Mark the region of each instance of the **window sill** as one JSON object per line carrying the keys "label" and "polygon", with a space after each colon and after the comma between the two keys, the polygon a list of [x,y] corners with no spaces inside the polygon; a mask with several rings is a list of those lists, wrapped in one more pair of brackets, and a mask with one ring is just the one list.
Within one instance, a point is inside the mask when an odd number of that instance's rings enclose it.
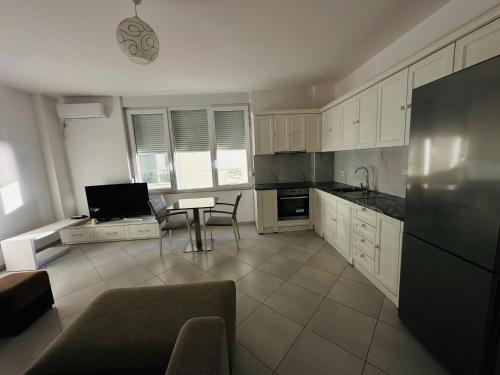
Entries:
{"label": "window sill", "polygon": [[191,189],[185,190],[179,190],[160,188],[148,188],[149,193],[154,195],[155,194],[172,194],[195,193],[211,193],[223,191],[230,191],[249,190],[253,190],[254,186],[253,184],[246,184],[244,185],[237,185],[221,186],[214,188]]}

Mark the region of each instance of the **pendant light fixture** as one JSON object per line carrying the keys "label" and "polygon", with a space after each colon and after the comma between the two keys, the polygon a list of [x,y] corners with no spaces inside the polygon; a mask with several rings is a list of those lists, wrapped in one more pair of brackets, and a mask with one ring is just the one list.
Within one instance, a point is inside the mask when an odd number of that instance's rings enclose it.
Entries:
{"label": "pendant light fixture", "polygon": [[141,0],[132,0],[135,11],[135,16],[124,19],[118,26],[116,32],[116,39],[121,49],[129,58],[132,61],[139,64],[149,64],[157,58],[159,51],[159,41],[157,36],[153,29],[145,22],[137,16],[137,7],[141,2]]}

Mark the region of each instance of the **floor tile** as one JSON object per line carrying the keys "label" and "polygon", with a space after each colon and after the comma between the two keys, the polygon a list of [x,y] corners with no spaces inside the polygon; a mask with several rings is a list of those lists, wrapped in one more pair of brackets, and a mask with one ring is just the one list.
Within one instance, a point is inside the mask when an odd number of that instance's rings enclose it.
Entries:
{"label": "floor tile", "polygon": [[237,339],[241,344],[269,367],[275,369],[303,328],[297,324],[265,306],[261,305],[237,328]]}
{"label": "floor tile", "polygon": [[257,300],[262,302],[268,297],[279,287],[283,280],[269,274],[260,270],[256,269],[237,281],[236,284],[237,289],[245,293],[251,297]]}
{"label": "floor tile", "polygon": [[59,298],[65,295],[73,293],[79,290],[97,283],[103,280],[101,278],[95,269],[91,269],[75,275],[71,278],[66,279],[58,282],[51,283],[51,287],[54,298]]}
{"label": "floor tile", "polygon": [[163,254],[163,255],[143,265],[149,270],[149,271],[156,275],[157,275],[185,263],[186,261],[185,259],[175,254]]}
{"label": "floor tile", "polygon": [[401,330],[392,326],[379,321],[375,333],[367,360],[374,365],[392,375],[416,375],[425,374],[431,375],[448,374],[445,370],[417,340],[406,331]]}
{"label": "floor tile", "polygon": [[326,243],[323,239],[316,235],[312,236],[308,235],[304,236],[299,236],[294,240],[294,244],[296,244],[299,246],[305,247],[312,250],[318,250]]}
{"label": "floor tile", "polygon": [[379,320],[396,327],[401,329],[406,330],[406,328],[398,316],[398,311],[396,307],[389,299],[385,297],[382,306],[379,316]]}
{"label": "floor tile", "polygon": [[374,286],[363,274],[352,266],[351,265],[347,265],[341,275],[342,277],[355,281],[371,286]]}
{"label": "floor tile", "polygon": [[303,265],[300,263],[292,260],[278,254],[275,255],[266,262],[260,265],[258,268],[267,272],[275,276],[283,279],[287,279],[299,269]]}
{"label": "floor tile", "polygon": [[181,265],[167,271],[157,276],[161,279],[167,284],[177,284],[186,283],[203,274],[204,272],[203,270],[190,263],[186,263]]}
{"label": "floor tile", "polygon": [[138,266],[139,264],[133,257],[129,256],[127,257],[108,264],[102,266],[96,267],[98,272],[103,279],[108,279]]}
{"label": "floor tile", "polygon": [[388,375],[387,373],[376,367],[367,362],[366,361],[365,366],[362,375]]}
{"label": "floor tile", "polygon": [[124,250],[120,248],[115,248],[111,250],[103,253],[97,253],[88,257],[91,263],[96,267],[101,266],[112,263],[124,258],[130,258],[130,255]]}
{"label": "floor tile", "polygon": [[324,296],[326,295],[336,280],[337,279],[337,275],[308,266],[304,265],[293,275],[288,279],[288,281],[314,292]]}
{"label": "floor tile", "polygon": [[233,362],[232,375],[272,375],[273,371],[262,362],[256,357],[243,347],[239,344],[236,344],[234,353]]}
{"label": "floor tile", "polygon": [[153,277],[153,278],[147,280],[136,285],[134,286],[137,287],[141,287],[160,286],[164,286],[165,284],[162,280],[157,277]]}
{"label": "floor tile", "polygon": [[253,249],[249,250],[241,251],[239,255],[235,259],[250,265],[256,267],[264,263],[271,258],[273,254],[263,250]]}
{"label": "floor tile", "polygon": [[325,243],[319,250],[319,252],[324,253],[331,255],[333,255],[339,257],[344,258],[342,254],[341,254],[332,246],[328,243]]}
{"label": "floor tile", "polygon": [[314,255],[314,251],[312,251],[309,249],[293,245],[288,245],[290,246],[285,247],[279,254],[292,260],[302,263],[306,262]]}
{"label": "floor tile", "polygon": [[48,272],[51,283],[57,282],[63,280],[74,277],[74,276],[87,271],[91,270],[95,268],[91,262],[87,259],[78,258],[74,260],[69,260],[66,262],[55,265],[48,264],[44,269]]}
{"label": "floor tile", "polygon": [[363,284],[341,277],[340,277],[330,291],[327,297],[378,319],[378,317],[382,303],[384,299],[384,296],[377,288]]}
{"label": "floor tile", "polygon": [[303,326],[307,323],[323,299],[322,296],[290,283],[284,282],[265,302],[265,304],[270,307],[286,316]]}
{"label": "floor tile", "polygon": [[81,313],[76,313],[60,321],[61,329],[64,330],[68,328],[78,317],[80,314]]}
{"label": "floor tile", "polygon": [[310,330],[363,359],[367,356],[376,323],[376,320],[364,314],[335,302],[327,299],[325,299],[307,326]]}
{"label": "floor tile", "polygon": [[287,243],[281,241],[277,241],[270,239],[266,239],[264,240],[259,242],[252,247],[255,248],[276,254],[283,250],[287,245]]}
{"label": "floor tile", "polygon": [[343,258],[338,257],[333,255],[326,254],[321,252],[319,252],[312,256],[312,258],[306,263],[310,266],[332,273],[339,275],[343,272],[348,262]]}
{"label": "floor tile", "polygon": [[207,282],[220,281],[217,278],[207,273],[205,273],[197,277],[190,281],[188,282],[191,283],[198,283]]}
{"label": "floor tile", "polygon": [[151,279],[154,275],[143,266],[138,266],[138,267],[128,270],[113,277],[105,281],[107,286],[110,288],[126,288],[135,286],[147,280]]}
{"label": "floor tile", "polygon": [[80,290],[74,293],[55,299],[55,303],[59,317],[60,319],[64,319],[83,310],[91,302],[99,295],[103,292],[109,288],[104,281],[86,288]]}
{"label": "floor tile", "polygon": [[260,302],[237,290],[236,293],[236,325],[240,324],[244,319],[260,305]]}
{"label": "floor tile", "polygon": [[233,280],[235,281],[243,277],[254,269],[254,267],[236,260],[231,260],[223,264],[210,270],[209,273],[214,276],[221,280]]}
{"label": "floor tile", "polygon": [[321,337],[306,329],[301,334],[289,351],[277,370],[277,374],[290,375],[301,375],[305,374],[324,375],[357,375],[361,374],[364,362],[352,354],[329,342]]}
{"label": "floor tile", "polygon": [[194,258],[190,261],[195,265],[203,270],[207,271],[232,259],[231,257],[214,251],[210,251],[212,252],[208,252],[201,254],[196,254]]}

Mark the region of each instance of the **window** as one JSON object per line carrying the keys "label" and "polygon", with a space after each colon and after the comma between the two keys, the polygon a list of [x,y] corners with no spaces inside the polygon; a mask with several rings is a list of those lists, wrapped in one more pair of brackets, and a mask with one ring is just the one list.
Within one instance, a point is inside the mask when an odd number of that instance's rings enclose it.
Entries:
{"label": "window", "polygon": [[167,116],[167,110],[127,110],[129,131],[130,149],[134,152],[133,161],[135,180],[148,183],[150,187],[176,191],[217,189],[219,187],[245,185],[249,183],[249,139],[248,110],[246,106],[228,107],[218,107],[176,108],[170,109]]}
{"label": "window", "polygon": [[174,142],[174,155],[177,186],[178,190],[200,189],[213,187],[212,168],[212,163],[210,149],[208,118],[206,109],[198,110],[175,110],[171,111],[171,120]]}
{"label": "window", "polygon": [[152,113],[145,111],[135,111],[129,114],[129,124],[133,138],[133,142],[131,142],[135,149],[135,156],[134,165],[136,173],[136,179],[141,182],[147,182],[150,187],[155,188],[163,188],[170,189],[172,185],[170,174],[170,167],[167,132],[165,124],[166,116],[166,112]]}
{"label": "window", "polygon": [[235,185],[248,183],[248,166],[247,143],[245,115],[245,111],[240,110],[214,110],[214,119],[216,142],[216,159],[217,177],[219,185]]}

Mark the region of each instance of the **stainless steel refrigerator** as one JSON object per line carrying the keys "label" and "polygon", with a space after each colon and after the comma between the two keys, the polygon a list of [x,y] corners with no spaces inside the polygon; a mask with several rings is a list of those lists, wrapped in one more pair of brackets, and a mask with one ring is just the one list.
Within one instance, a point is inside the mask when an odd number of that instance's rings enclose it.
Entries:
{"label": "stainless steel refrigerator", "polygon": [[499,351],[500,303],[500,113],[500,56],[413,90],[413,95],[406,202],[405,229],[402,254],[399,306],[399,316],[411,332],[454,374],[500,374]]}

